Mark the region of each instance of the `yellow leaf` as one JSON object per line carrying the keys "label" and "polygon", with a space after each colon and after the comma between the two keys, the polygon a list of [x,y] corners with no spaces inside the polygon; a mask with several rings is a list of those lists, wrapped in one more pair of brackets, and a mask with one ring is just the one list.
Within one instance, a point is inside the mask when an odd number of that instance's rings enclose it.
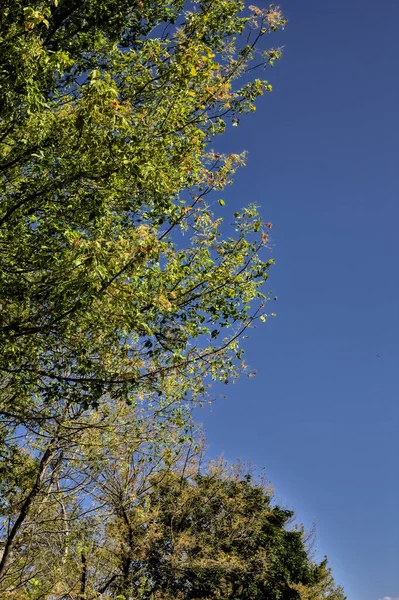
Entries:
{"label": "yellow leaf", "polygon": [[194,66],[191,66],[190,73],[192,76],[196,76],[197,75],[197,71]]}

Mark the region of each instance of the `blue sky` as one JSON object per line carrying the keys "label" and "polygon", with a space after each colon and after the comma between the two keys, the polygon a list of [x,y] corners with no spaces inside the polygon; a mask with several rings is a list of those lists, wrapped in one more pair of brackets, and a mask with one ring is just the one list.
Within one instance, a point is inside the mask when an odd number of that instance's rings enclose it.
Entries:
{"label": "blue sky", "polygon": [[223,388],[226,397],[201,414],[212,456],[224,452],[228,459],[242,458],[264,467],[282,502],[295,509],[300,519],[310,526],[316,519],[318,553],[328,555],[337,580],[345,587],[349,600],[396,600],[399,595],[399,435],[398,393],[399,389],[399,207],[398,198],[399,120],[398,116],[399,2],[395,0],[285,0],[281,5],[289,21],[285,33],[268,39],[271,45],[285,44],[284,59],[267,75],[275,90],[261,99],[256,113],[243,119],[239,128],[234,128],[214,147],[236,152],[248,149],[247,167],[239,173],[225,197],[225,216],[249,202],[261,203],[264,219],[273,222],[272,241],[276,265],[269,280],[279,299],[273,308],[279,316],[254,332],[245,344],[247,362],[259,372],[255,379],[242,378],[237,384]]}

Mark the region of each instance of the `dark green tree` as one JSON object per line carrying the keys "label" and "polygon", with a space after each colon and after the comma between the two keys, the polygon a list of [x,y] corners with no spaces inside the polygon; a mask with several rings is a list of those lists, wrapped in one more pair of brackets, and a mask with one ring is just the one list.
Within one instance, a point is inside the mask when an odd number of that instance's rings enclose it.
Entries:
{"label": "dark green tree", "polygon": [[142,598],[195,600],[221,598],[228,600],[301,600],[305,598],[324,598],[330,600],[345,600],[342,590],[336,587],[325,561],[318,565],[310,559],[302,529],[292,527],[291,523],[294,513],[273,504],[272,492],[238,467],[229,468],[222,462],[212,464],[201,472],[193,464],[189,466],[190,474],[175,469],[157,474],[152,480],[149,493],[142,496],[137,504],[129,509],[125,501],[114,507],[116,519],[109,531],[113,533],[107,546],[114,549],[112,560],[116,568],[109,589],[110,597]]}

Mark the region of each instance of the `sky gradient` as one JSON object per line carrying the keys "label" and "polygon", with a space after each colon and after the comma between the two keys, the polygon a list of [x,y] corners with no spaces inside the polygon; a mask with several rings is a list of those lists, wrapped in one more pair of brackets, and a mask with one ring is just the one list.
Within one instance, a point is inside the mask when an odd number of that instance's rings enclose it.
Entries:
{"label": "sky gradient", "polygon": [[234,185],[226,192],[225,220],[233,211],[251,201],[261,204],[264,218],[273,223],[271,238],[276,264],[268,280],[279,301],[272,306],[278,316],[253,332],[245,343],[247,363],[258,372],[256,379],[241,378],[239,382],[222,389],[226,397],[198,415],[205,426],[211,456],[224,452],[227,459],[242,458],[264,468],[282,502],[296,510],[299,518],[309,526],[316,520],[318,555],[328,555],[336,580],[344,586],[349,600],[396,600],[399,596],[399,435],[399,291],[398,116],[399,2],[395,0],[330,0],[285,0],[280,4],[289,21],[285,32],[267,39],[271,46],[285,45],[284,58],[267,76],[275,91],[262,97],[255,114],[245,118],[214,145],[216,149],[238,152],[248,150],[247,167],[238,173]]}

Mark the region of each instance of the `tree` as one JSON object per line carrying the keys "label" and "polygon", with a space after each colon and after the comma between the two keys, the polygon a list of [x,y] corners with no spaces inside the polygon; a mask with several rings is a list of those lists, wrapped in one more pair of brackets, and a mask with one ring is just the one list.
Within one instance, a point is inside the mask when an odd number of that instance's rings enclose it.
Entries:
{"label": "tree", "polygon": [[[201,469],[195,469],[188,475],[174,471],[157,475],[149,494],[135,509],[141,516],[137,519],[134,512],[130,515],[130,522],[135,524],[133,539],[140,549],[131,565],[130,586],[113,588],[126,597],[137,597],[137,588],[144,598],[175,599],[204,599],[217,598],[251,600],[300,600],[299,590],[325,590],[326,563],[318,565],[311,562],[307,553],[302,532],[297,529],[286,529],[294,513],[273,504],[271,492],[236,465],[231,468],[221,461]],[[334,585],[331,577],[327,592],[323,598],[345,600],[343,595],[334,595]],[[117,530],[122,537],[128,533],[121,524]],[[143,523],[142,514],[147,510],[147,520]]]}
{"label": "tree", "polygon": [[[2,497],[0,508],[0,538],[2,542],[0,558],[0,595],[12,599],[41,597],[53,593],[58,594],[79,593],[88,578],[88,549],[96,545],[104,545],[105,525],[116,501],[120,504],[129,501],[148,490],[149,477],[154,473],[178,464],[182,456],[191,457],[193,450],[192,433],[188,415],[155,411],[139,409],[122,401],[112,403],[101,413],[92,409],[53,403],[37,423],[21,435],[17,430],[4,441],[9,460],[0,474]],[[99,588],[103,587],[101,570],[96,579]]]}
{"label": "tree", "polygon": [[277,8],[244,10],[244,5],[236,0],[208,0],[185,6],[183,2],[116,0],[44,0],[28,6],[22,0],[5,0],[0,23],[1,48],[0,137],[1,206],[0,219],[1,318],[0,335],[1,408],[20,423],[30,419],[33,407],[62,400],[88,407],[119,398],[134,402],[146,395],[162,397],[171,377],[174,381],[176,400],[204,393],[206,377],[226,380],[234,376],[242,358],[237,339],[264,311],[266,297],[261,289],[273,260],[260,257],[267,242],[267,230],[253,205],[236,213],[231,235],[220,235],[222,218],[214,215],[207,194],[223,189],[245,156],[234,154],[223,156],[209,149],[211,142],[237,114],[253,111],[255,98],[272,87],[265,81],[250,78],[252,68],[270,65],[281,55],[278,50],[257,51],[261,38],[286,23]]}
{"label": "tree", "polygon": [[[42,598],[62,600],[134,600],[210,599],[214,598],[264,600],[346,600],[340,588],[336,588],[326,563],[316,564],[310,559],[303,530],[289,526],[294,513],[275,504],[271,488],[239,464],[230,466],[222,460],[208,464],[203,459],[202,440],[182,439],[178,424],[163,437],[158,418],[139,421],[132,408],[120,402],[104,420],[93,410],[91,422],[65,420],[58,432],[58,457],[47,463],[47,470],[36,468],[42,476],[39,493],[26,495],[32,499],[30,515],[24,514],[24,503],[19,499],[8,509],[7,517],[12,524],[25,515],[12,547],[12,555],[0,577],[0,592],[11,600],[38,600]],[[38,463],[42,465],[50,445],[49,440]],[[36,483],[38,475],[33,471],[30,478]]]}

